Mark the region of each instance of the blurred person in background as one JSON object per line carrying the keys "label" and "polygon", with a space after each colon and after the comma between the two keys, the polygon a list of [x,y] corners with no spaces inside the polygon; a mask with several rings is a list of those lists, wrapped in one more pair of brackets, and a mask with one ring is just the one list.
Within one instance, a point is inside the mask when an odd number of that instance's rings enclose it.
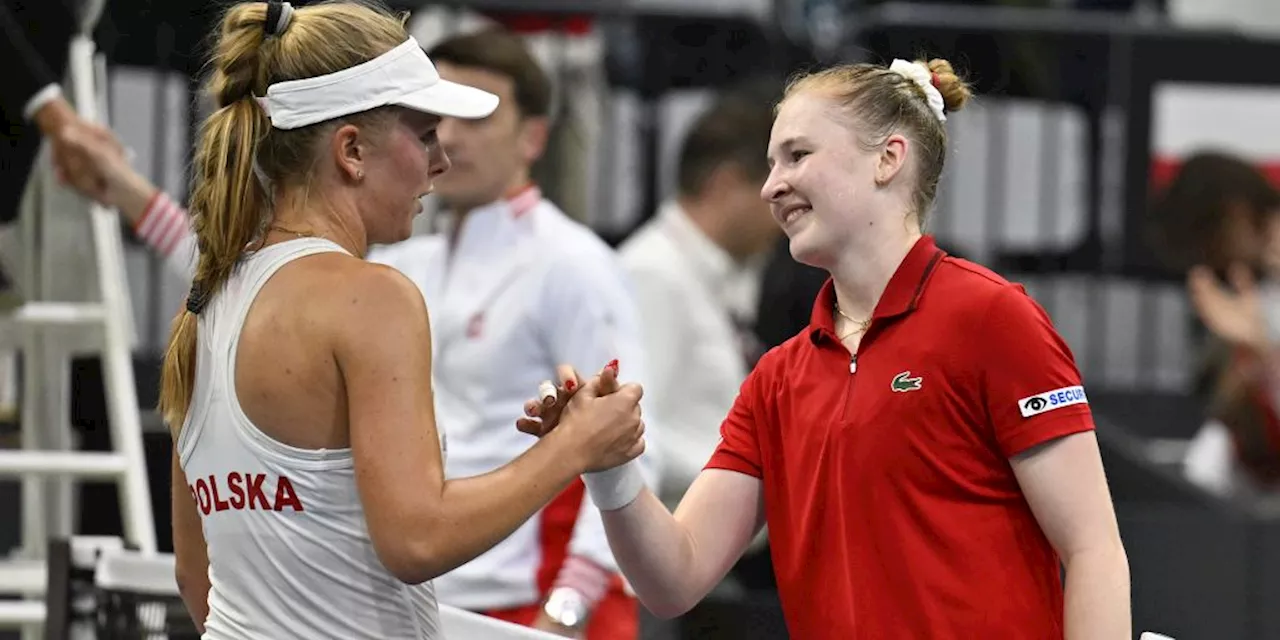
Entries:
{"label": "blurred person in background", "polygon": [[65,0],[34,2],[19,0],[2,0],[0,5],[0,59],[6,61],[5,85],[0,97],[0,224],[8,224],[15,220],[43,136],[58,145],[71,124],[75,122],[75,111],[64,98],[59,84],[62,72],[68,61],[70,40],[76,28],[76,3]]}
{"label": "blurred person in background", "polygon": [[764,266],[773,243],[781,234],[758,190],[768,171],[765,156],[773,114],[767,97],[743,92],[724,94],[694,121],[678,155],[677,196],[663,206],[618,249],[637,290],[650,382],[646,389],[655,399],[647,404],[648,415],[664,427],[661,443],[663,471],[659,495],[673,509],[715,449],[719,437],[718,422],[728,411],[743,380],[764,351],[753,331]]}
{"label": "blurred person in background", "polygon": [[[791,635],[798,638],[1066,638],[1070,640],[1131,639],[1129,575],[1088,403],[1073,357],[1042,308],[1019,286],[978,265],[945,254],[923,230],[947,155],[946,114],[963,106],[971,93],[945,60],[895,61],[887,68],[869,64],[843,65],[801,76],[787,88],[769,142],[770,173],[762,190],[797,259],[832,274],[813,305],[811,327],[766,354],[748,377],[722,427],[718,448],[673,515],[634,473],[589,478],[589,495],[603,510],[610,543],[642,603],[661,618],[679,616],[704,598],[767,522],[782,609]],[[557,406],[529,400],[517,428],[538,435],[555,428]]]}
{"label": "blurred person in background", "polygon": [[[766,348],[755,333],[764,272],[780,232],[759,192],[768,169],[765,157],[772,120],[772,94],[746,87],[722,95],[694,121],[679,150],[675,198],[667,202],[618,249],[637,290],[649,375],[647,414],[664,428],[656,446],[661,447],[662,471],[658,496],[673,510],[716,448],[719,438],[718,422],[731,409],[739,388]],[[761,531],[733,574],[745,588],[772,590],[774,583],[767,550],[767,532]]]}
{"label": "blurred person in background", "polygon": [[[127,151],[112,131],[102,126],[82,123],[73,129],[63,148],[54,152],[54,160],[60,180],[83,195],[119,212],[137,238],[145,243],[152,252],[163,259],[168,269],[185,280],[190,280],[194,272],[197,257],[196,238],[192,231],[189,213],[167,193],[160,189],[131,165]],[[69,163],[77,164],[81,169],[72,168]]]}
{"label": "blurred person in background", "polygon": [[[643,354],[632,288],[615,253],[587,228],[571,220],[543,197],[529,175],[546,142],[551,85],[519,37],[498,28],[443,40],[428,52],[443,78],[483,89],[500,96],[499,107],[488,118],[467,121],[446,117],[437,131],[452,168],[434,181],[434,191],[447,209],[436,221],[439,232],[371,249],[367,260],[394,266],[421,288],[432,315],[435,400],[440,424],[448,443],[447,477],[468,476],[493,470],[529,449],[529,438],[510,429],[511,415],[518,414],[529,389],[555,376],[555,365],[564,362],[594,371],[617,359],[630,379],[645,379]],[[440,602],[571,637],[634,639],[638,632],[638,605],[624,587],[603,531],[600,515],[578,481],[516,532],[483,555],[435,581]],[[68,182],[89,196],[119,209],[138,235],[176,271],[189,279],[196,252],[187,211],[129,166],[121,146],[108,129],[88,127],[66,154],[84,158],[94,170],[67,173]]]}
{"label": "blurred person in background", "polygon": [[1189,273],[1202,266],[1224,278],[1232,267],[1241,266],[1256,275],[1280,270],[1280,256],[1274,255],[1275,248],[1271,240],[1276,214],[1280,212],[1280,197],[1276,189],[1258,169],[1243,158],[1222,152],[1204,151],[1188,157],[1162,192],[1148,214],[1151,243],[1163,264],[1179,273]]}
{"label": "blurred person in background", "polygon": [[513,5],[499,10],[468,6],[460,5],[428,5],[414,11],[410,27],[428,49],[443,38],[496,26],[504,28],[520,37],[551,81],[554,97],[549,115],[551,123],[543,159],[532,168],[533,177],[546,197],[572,218],[590,225],[601,212],[592,211],[600,176],[599,155],[604,107],[609,89],[605,76],[605,35],[592,14],[575,14],[559,11],[541,12],[537,2],[518,8]]}
{"label": "blurred person in background", "polygon": [[1206,401],[1206,421],[1191,443],[1183,462],[1189,479],[1219,492],[1280,488],[1280,328],[1280,193],[1257,168],[1242,158],[1225,153],[1205,151],[1189,157],[1149,212],[1154,246],[1165,265],[1186,275],[1188,292],[1203,338],[1195,392]]}
{"label": "blurred person in background", "polygon": [[[8,237],[17,218],[35,165],[42,140],[49,140],[55,149],[61,147],[78,119],[73,108],[63,96],[59,82],[69,57],[69,44],[77,26],[78,4],[69,0],[0,0],[0,60],[5,61],[4,87],[0,92],[0,313],[11,311],[22,303],[15,273],[22,247]],[[14,354],[0,350],[0,423],[13,422],[17,415],[17,369]]]}

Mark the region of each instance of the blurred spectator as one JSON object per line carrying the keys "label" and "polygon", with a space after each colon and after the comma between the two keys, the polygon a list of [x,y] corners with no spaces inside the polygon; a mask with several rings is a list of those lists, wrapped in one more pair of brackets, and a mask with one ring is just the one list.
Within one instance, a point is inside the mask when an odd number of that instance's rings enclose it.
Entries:
{"label": "blurred spectator", "polygon": [[666,203],[620,247],[621,257],[636,287],[651,381],[647,389],[654,400],[645,408],[664,429],[660,444],[664,469],[659,496],[673,509],[712,454],[719,439],[719,423],[733,403],[739,387],[764,350],[753,332],[763,271],[770,247],[781,233],[759,191],[767,172],[765,156],[772,120],[771,103],[759,95],[731,94],[722,97],[695,121],[679,153],[677,197]]}
{"label": "blurred spectator", "polygon": [[1151,239],[1159,257],[1165,265],[1180,272],[1185,272],[1195,266],[1204,266],[1223,276],[1232,264],[1241,264],[1256,272],[1261,271],[1267,259],[1268,238],[1275,215],[1280,209],[1280,194],[1257,169],[1240,158],[1218,152],[1202,152],[1188,158],[1150,211]]}
{"label": "blurred spectator", "polygon": [[[1207,422],[1193,440],[1185,461],[1188,477],[1212,489],[1227,492],[1258,489],[1273,490],[1280,488],[1280,363],[1280,284],[1273,273],[1267,273],[1268,280],[1258,284],[1247,268],[1239,264],[1231,269],[1226,284],[1207,267],[1193,267],[1188,286],[1196,312],[1210,333],[1204,351],[1198,391],[1208,402]],[[1280,243],[1280,237],[1272,234],[1271,243]]]}
{"label": "blurred spectator", "polygon": [[[20,0],[0,0],[0,60],[7,62],[4,91],[0,93],[0,311],[13,308],[22,302],[13,275],[23,247],[8,237],[13,233],[7,227],[18,218],[42,140],[47,138],[55,152],[66,149],[68,138],[79,123],[75,110],[63,96],[59,83],[60,72],[68,64],[70,41],[76,27],[78,5],[68,0],[54,0],[46,2],[27,2]],[[65,168],[87,174],[91,168],[79,164],[81,157],[63,153]]]}
{"label": "blurred spectator", "polygon": [[1207,332],[1196,392],[1207,401],[1209,418],[1194,439],[1184,462],[1189,479],[1217,491],[1272,487],[1280,480],[1280,345],[1280,194],[1254,166],[1232,155],[1205,152],[1190,157],[1151,210],[1152,235],[1157,251],[1167,266],[1188,273],[1188,292],[1198,319]]}
{"label": "blurred spectator", "polygon": [[533,176],[546,196],[572,218],[590,224],[594,222],[591,204],[597,200],[596,185],[599,181],[599,157],[604,109],[608,91],[604,70],[605,56],[604,36],[590,14],[540,13],[535,6],[532,11],[503,11],[429,5],[413,12],[411,27],[422,46],[429,48],[444,38],[500,26],[521,37],[551,81],[552,97],[548,115],[551,123],[544,156],[532,169]]}
{"label": "blurred spectator", "polygon": [[0,174],[0,225],[16,219],[21,199],[40,144],[41,134],[51,137],[55,145],[74,112],[62,97],[57,74],[67,65],[70,39],[76,27],[73,7],[63,0],[36,2],[1,0],[0,6],[0,59],[6,62],[5,87],[0,96]]}
{"label": "blurred spectator", "polygon": [[60,181],[83,195],[119,212],[137,237],[166,262],[171,271],[185,280],[190,280],[195,267],[196,245],[187,211],[131,166],[126,149],[109,129],[81,121],[71,127],[62,147],[55,150],[54,161]]}
{"label": "blurred spectator", "polygon": [[[75,121],[75,112],[63,97],[54,70],[61,71],[67,63],[70,40],[76,25],[74,6],[59,0],[32,2],[17,0],[0,0],[0,59],[6,63],[5,86],[0,95],[0,313],[12,310],[22,303],[15,278],[9,273],[16,263],[17,243],[6,241],[6,226],[16,220],[43,136],[48,138],[56,148],[61,145],[69,124]],[[13,422],[18,414],[16,361],[12,353],[0,350],[0,423]]]}

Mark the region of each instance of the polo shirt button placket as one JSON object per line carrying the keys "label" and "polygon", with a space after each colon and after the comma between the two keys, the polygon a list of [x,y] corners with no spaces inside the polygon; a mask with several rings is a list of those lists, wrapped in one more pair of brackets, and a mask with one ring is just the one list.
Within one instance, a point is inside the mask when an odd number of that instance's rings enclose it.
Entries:
{"label": "polo shirt button placket", "polygon": [[[849,376],[844,395],[845,399],[842,415],[842,422],[849,424],[854,420],[855,412],[854,392],[855,394],[859,354],[862,347],[862,342],[860,342],[857,349],[849,353],[846,346],[846,351],[849,355]],[[865,332],[862,340],[865,340]]]}

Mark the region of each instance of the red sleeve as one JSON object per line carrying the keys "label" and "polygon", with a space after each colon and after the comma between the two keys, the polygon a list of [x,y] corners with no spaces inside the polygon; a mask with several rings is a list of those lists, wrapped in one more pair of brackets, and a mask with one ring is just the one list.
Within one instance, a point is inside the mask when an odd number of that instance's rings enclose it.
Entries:
{"label": "red sleeve", "polygon": [[762,360],[743,383],[728,415],[721,425],[721,438],[705,469],[724,469],[738,472],[762,479],[763,473],[757,435],[757,429],[762,413],[758,408],[764,398],[765,385],[761,379],[766,365],[767,358]]}
{"label": "red sleeve", "polygon": [[1029,448],[1060,437],[1093,429],[1094,425],[1082,382],[1071,351],[1055,329],[1045,311],[1018,286],[1008,286],[997,295],[985,319],[982,340],[975,341],[983,350],[975,356],[981,367],[981,395],[997,443],[1006,457],[1011,457]]}

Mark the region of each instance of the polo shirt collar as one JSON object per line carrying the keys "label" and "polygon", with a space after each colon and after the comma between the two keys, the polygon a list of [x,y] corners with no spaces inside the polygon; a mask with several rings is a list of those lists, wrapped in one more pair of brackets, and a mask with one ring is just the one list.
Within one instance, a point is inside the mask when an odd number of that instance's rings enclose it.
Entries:
{"label": "polo shirt collar", "polygon": [[[885,319],[909,313],[915,309],[931,274],[945,252],[938,248],[932,236],[923,235],[913,246],[895,271],[876,305],[872,319]],[[824,335],[837,341],[834,316],[835,293],[833,280],[829,277],[817,296],[812,312],[809,330],[810,338],[816,345]]]}
{"label": "polo shirt collar", "polygon": [[521,217],[530,211],[541,202],[542,194],[537,184],[530,183],[506,193],[502,202],[511,216],[517,218]]}

